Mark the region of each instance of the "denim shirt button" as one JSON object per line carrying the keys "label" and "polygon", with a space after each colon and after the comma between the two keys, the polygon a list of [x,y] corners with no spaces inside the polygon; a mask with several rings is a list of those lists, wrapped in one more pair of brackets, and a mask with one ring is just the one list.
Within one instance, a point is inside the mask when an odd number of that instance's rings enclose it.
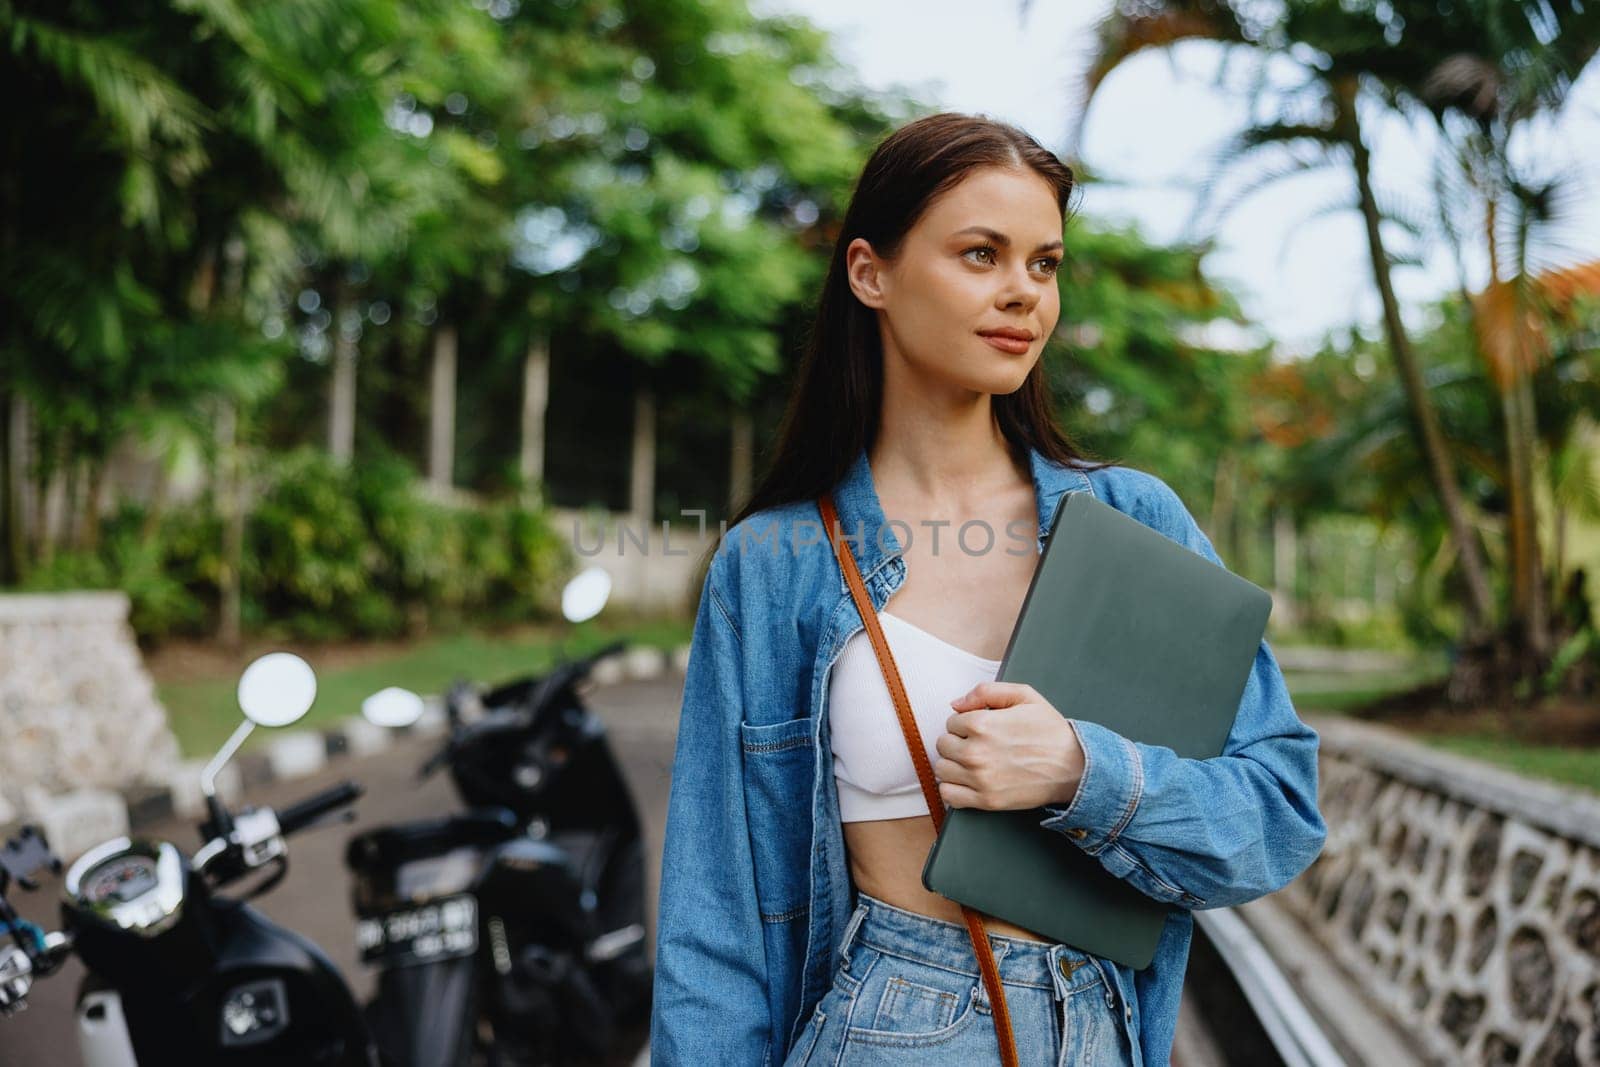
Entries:
{"label": "denim shirt button", "polygon": [[1066,831],[1070,836],[1076,839],[1082,839],[1086,837],[1087,833],[1086,829],[1080,828],[1073,828]]}

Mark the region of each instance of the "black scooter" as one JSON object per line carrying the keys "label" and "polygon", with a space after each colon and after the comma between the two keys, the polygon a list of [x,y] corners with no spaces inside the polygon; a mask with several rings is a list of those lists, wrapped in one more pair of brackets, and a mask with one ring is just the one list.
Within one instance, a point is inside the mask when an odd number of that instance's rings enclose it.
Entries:
{"label": "black scooter", "polygon": [[[380,972],[368,1022],[395,1067],[453,1067],[470,1063],[479,1051],[493,1064],[567,1063],[617,1054],[619,1038],[647,1018],[651,976],[645,941],[644,858],[638,814],[600,722],[576,690],[598,662],[624,648],[620,643],[559,666],[546,675],[523,678],[480,695],[463,682],[452,687],[445,701],[451,731],[446,742],[421,768],[423,778],[447,766],[467,812],[362,833],[347,849],[362,956]],[[388,689],[363,706],[371,721],[401,726],[420,713],[420,698]],[[597,568],[574,579],[563,598],[564,612],[574,623],[597,613],[608,585],[584,605],[583,584],[605,581]]]}
{"label": "black scooter", "polygon": [[[279,811],[263,807],[230,812],[215,792],[215,776],[256,724],[282,727],[308,710],[315,692],[315,677],[302,659],[275,652],[251,664],[240,681],[239,696],[247,718],[201,775],[209,815],[200,828],[205,843],[191,858],[170,842],[119,838],[89,850],[67,870],[62,903],[63,932],[47,934],[7,920],[14,942],[0,966],[11,970],[8,997],[13,1006],[26,998],[26,980],[54,969],[70,950],[90,971],[78,996],[76,1016],[80,1051],[85,1067],[144,1067],[177,1064],[260,1067],[293,1063],[331,1067],[378,1067],[382,1063],[359,1006],[336,968],[312,942],[268,920],[245,902],[275,886],[287,873],[286,837],[338,813],[362,794],[357,784],[347,782]],[[12,872],[43,869],[48,853],[38,835],[28,834],[7,850]],[[221,889],[255,877],[239,896],[223,896]]]}

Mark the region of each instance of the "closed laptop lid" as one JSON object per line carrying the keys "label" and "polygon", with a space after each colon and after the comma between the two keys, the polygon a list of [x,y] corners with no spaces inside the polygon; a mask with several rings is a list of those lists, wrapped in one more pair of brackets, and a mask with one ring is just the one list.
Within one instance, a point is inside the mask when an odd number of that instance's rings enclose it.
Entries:
{"label": "closed laptop lid", "polygon": [[[1181,756],[1200,759],[1220,755],[1230,732],[1272,605],[1268,592],[1085,492],[1071,492],[1061,502],[996,678],[1030,684],[1065,716],[1099,723],[1135,741],[1169,747]],[[1038,824],[1050,814],[1042,809],[1007,813],[951,808],[922,873],[926,889],[1085,951],[1137,968],[1149,966],[1170,907],[1111,875],[1065,836]]]}

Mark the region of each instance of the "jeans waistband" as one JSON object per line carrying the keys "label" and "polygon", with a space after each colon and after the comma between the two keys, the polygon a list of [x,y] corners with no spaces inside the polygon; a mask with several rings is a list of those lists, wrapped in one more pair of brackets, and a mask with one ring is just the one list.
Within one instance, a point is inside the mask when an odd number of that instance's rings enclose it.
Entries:
{"label": "jeans waistband", "polygon": [[[894,906],[858,890],[858,905],[845,932],[842,953],[847,960],[852,946],[859,942],[886,953],[976,978],[982,975],[966,925],[915,913]],[[1108,982],[1097,959],[1077,949],[1063,944],[991,934],[987,935],[1003,984],[1053,989],[1059,997]]]}

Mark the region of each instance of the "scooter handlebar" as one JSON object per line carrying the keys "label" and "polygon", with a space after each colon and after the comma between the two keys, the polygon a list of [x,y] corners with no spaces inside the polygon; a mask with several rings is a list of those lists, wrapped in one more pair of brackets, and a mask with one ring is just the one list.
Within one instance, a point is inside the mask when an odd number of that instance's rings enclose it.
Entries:
{"label": "scooter handlebar", "polygon": [[316,821],[326,814],[352,803],[364,794],[364,789],[356,782],[348,780],[278,811],[278,819],[282,834],[288,836]]}

